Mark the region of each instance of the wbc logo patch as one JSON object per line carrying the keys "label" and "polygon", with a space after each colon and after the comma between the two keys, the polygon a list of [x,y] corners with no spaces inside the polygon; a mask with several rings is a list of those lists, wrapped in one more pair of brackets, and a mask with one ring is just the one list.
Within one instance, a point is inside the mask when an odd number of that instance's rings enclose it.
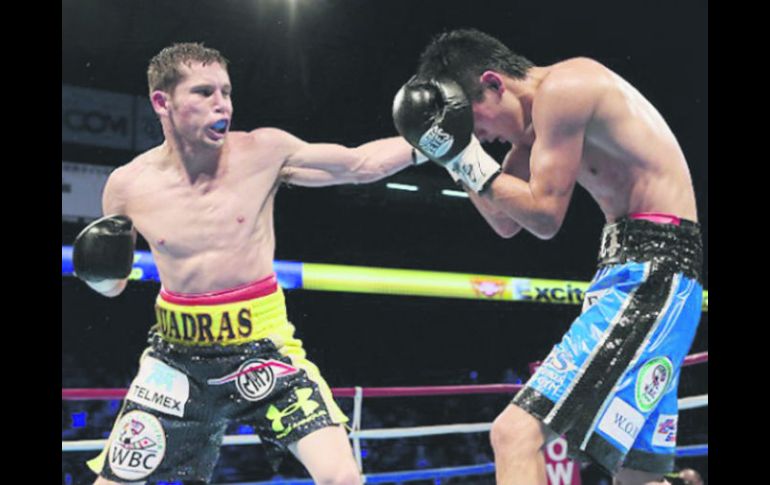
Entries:
{"label": "wbc logo patch", "polygon": [[109,465],[115,475],[125,480],[136,481],[145,478],[157,469],[163,459],[166,449],[166,438],[164,430],[159,420],[154,416],[142,411],[131,411],[123,416],[118,423],[109,450]]}

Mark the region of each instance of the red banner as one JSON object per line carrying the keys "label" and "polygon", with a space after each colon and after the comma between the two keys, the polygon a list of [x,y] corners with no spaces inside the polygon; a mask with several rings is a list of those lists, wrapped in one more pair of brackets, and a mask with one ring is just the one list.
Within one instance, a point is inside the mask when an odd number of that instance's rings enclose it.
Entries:
{"label": "red banner", "polygon": [[581,485],[580,468],[580,464],[577,462],[568,458],[567,454],[568,446],[565,438],[559,437],[546,445],[544,454],[545,456],[546,472],[549,485]]}

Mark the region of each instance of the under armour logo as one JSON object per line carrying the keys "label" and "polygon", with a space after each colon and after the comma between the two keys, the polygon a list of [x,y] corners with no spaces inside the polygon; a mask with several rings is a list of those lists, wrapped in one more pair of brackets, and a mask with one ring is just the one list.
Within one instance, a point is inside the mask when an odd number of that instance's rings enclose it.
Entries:
{"label": "under armour logo", "polygon": [[295,390],[297,401],[280,411],[275,405],[270,405],[266,414],[266,418],[272,421],[272,430],[278,433],[286,429],[282,421],[283,418],[292,414],[301,409],[305,416],[309,416],[321,405],[309,398],[314,393],[312,389],[303,388]]}

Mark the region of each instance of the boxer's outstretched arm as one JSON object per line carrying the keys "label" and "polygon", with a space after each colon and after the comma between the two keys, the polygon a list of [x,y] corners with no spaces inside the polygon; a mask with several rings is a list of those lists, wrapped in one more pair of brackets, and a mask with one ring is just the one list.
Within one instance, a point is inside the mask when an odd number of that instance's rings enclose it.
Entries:
{"label": "boxer's outstretched arm", "polygon": [[284,137],[290,148],[281,171],[281,177],[284,181],[295,185],[312,186],[322,186],[351,183],[370,183],[384,178],[413,164],[411,147],[401,136],[376,140],[353,148],[349,148],[339,144],[323,143],[308,143],[286,133]]}

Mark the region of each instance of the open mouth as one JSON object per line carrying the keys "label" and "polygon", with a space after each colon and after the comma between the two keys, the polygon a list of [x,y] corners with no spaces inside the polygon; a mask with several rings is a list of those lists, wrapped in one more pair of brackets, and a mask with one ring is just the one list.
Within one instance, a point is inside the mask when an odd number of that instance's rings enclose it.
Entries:
{"label": "open mouth", "polygon": [[227,119],[224,119],[220,120],[215,123],[210,127],[213,132],[220,135],[224,135],[226,133],[229,123]]}

